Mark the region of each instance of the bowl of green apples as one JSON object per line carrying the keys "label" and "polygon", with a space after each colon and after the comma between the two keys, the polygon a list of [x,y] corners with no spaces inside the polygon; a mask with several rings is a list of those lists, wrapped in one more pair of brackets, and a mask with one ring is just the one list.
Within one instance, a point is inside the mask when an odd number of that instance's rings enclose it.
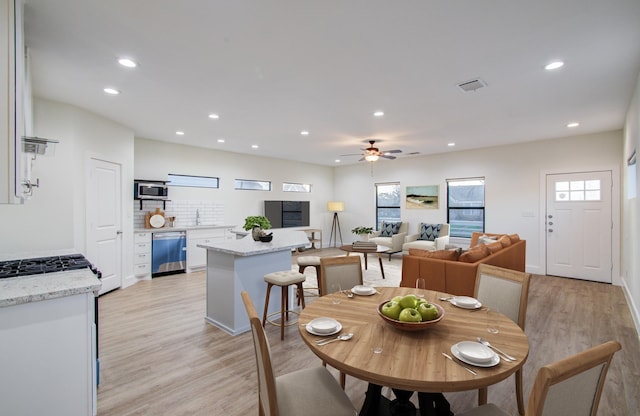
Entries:
{"label": "bowl of green apples", "polygon": [[412,331],[418,331],[425,330],[432,327],[443,319],[445,312],[442,306],[427,301],[414,295],[410,295],[398,296],[379,304],[377,310],[380,317],[389,324],[401,330]]}

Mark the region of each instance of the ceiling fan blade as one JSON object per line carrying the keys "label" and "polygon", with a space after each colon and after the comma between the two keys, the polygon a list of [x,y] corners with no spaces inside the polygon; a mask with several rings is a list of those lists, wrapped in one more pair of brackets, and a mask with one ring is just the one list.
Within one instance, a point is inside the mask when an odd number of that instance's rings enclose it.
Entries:
{"label": "ceiling fan blade", "polygon": [[382,155],[381,157],[392,160],[395,159],[397,158],[395,156],[387,155]]}
{"label": "ceiling fan blade", "polygon": [[365,158],[363,157],[357,161],[360,161],[358,162],[365,161]]}
{"label": "ceiling fan blade", "polygon": [[403,150],[395,149],[393,150],[388,150],[384,151],[385,154],[392,153],[401,153],[402,151]]}

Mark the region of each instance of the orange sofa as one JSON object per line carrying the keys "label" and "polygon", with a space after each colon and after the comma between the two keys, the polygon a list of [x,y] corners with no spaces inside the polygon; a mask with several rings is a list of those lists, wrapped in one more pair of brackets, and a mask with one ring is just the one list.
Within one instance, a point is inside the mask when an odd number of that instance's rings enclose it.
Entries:
{"label": "orange sofa", "polygon": [[[514,270],[525,272],[526,240],[520,240],[517,234],[512,235],[480,233],[473,233],[469,249],[466,253],[460,254],[460,260],[451,260],[433,257],[433,256],[452,257],[458,257],[458,253],[454,254],[445,251],[428,253],[412,249],[409,254],[403,256],[401,286],[406,287],[415,287],[415,282],[418,277],[425,279],[427,289],[459,296],[474,296],[477,269],[479,264],[483,263]],[[480,236],[486,236],[501,239],[502,243],[491,242],[479,245]],[[483,257],[473,262],[474,256]]]}

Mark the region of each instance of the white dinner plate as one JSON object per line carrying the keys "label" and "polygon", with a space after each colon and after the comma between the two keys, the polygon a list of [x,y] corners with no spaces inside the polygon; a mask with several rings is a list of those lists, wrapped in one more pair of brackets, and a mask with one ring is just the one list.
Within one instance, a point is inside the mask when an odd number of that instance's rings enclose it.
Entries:
{"label": "white dinner plate", "polygon": [[461,356],[470,361],[478,363],[489,363],[493,359],[496,354],[488,347],[478,342],[470,341],[463,341],[456,344],[458,350]]}
{"label": "white dinner plate", "polygon": [[154,228],[159,228],[163,227],[165,223],[165,217],[161,215],[157,214],[151,216],[149,221],[150,225]]}
{"label": "white dinner plate", "polygon": [[313,320],[309,322],[306,326],[308,332],[314,335],[323,336],[332,335],[338,333],[342,329],[342,325],[336,320],[332,318],[325,317],[321,317]]}
{"label": "white dinner plate", "polygon": [[482,303],[476,299],[471,297],[465,296],[456,296],[448,301],[455,306],[466,309],[477,309],[482,307]]}
{"label": "white dinner plate", "polygon": [[458,359],[470,365],[481,367],[492,367],[500,363],[500,358],[496,353],[490,361],[482,363],[473,361],[466,358],[461,354],[458,348],[458,344],[451,345],[451,353]]}
{"label": "white dinner plate", "polygon": [[368,296],[372,295],[376,293],[376,289],[372,287],[360,285],[355,285],[351,290],[354,294],[364,296]]}

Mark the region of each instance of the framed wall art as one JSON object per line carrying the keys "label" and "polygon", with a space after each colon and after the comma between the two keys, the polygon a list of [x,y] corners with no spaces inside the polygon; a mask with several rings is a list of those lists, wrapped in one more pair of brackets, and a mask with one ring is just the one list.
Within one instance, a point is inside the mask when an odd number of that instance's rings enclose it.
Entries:
{"label": "framed wall art", "polygon": [[438,209],[439,205],[439,185],[429,185],[425,186],[406,186],[406,209]]}

